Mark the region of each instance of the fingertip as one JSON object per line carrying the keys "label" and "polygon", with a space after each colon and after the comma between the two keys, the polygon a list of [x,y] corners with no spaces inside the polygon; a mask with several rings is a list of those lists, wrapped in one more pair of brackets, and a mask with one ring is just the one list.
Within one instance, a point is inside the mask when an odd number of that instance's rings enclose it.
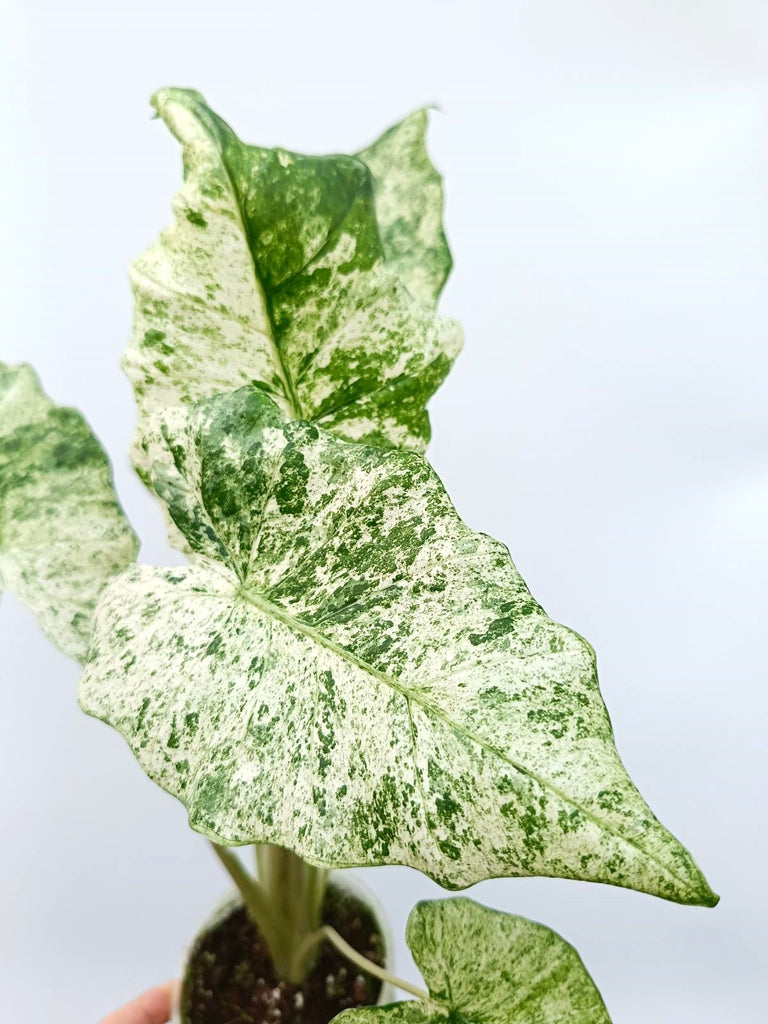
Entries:
{"label": "fingertip", "polygon": [[149,990],[125,1006],[104,1018],[100,1024],[166,1024],[170,1021],[177,983],[174,979]]}

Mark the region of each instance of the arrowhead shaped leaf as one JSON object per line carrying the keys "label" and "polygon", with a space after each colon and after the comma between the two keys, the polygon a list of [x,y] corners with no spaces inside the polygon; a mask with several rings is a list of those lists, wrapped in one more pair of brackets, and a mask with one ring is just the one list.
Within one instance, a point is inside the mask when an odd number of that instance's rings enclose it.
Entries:
{"label": "arrowhead shaped leaf", "polygon": [[554,931],[526,919],[492,910],[463,898],[418,903],[409,916],[406,941],[429,988],[429,999],[347,1010],[334,1019],[339,1024],[443,1024],[447,1021],[493,1024],[611,1024],[605,1005],[577,952]]}
{"label": "arrowhead shaped leaf", "polygon": [[386,260],[396,271],[411,293],[426,305],[435,305],[451,269],[452,261],[442,225],[444,201],[442,179],[432,164],[427,153],[425,139],[428,120],[427,111],[420,109],[390,129],[372,145],[358,155],[374,174],[376,213]]}
{"label": "arrowhead shaped leaf", "polygon": [[10,367],[0,362],[0,587],[10,589],[33,610],[43,630],[62,651],[82,661],[87,651],[97,595],[108,578],[136,558],[137,543],[115,497],[107,457],[78,411],[55,406],[45,395],[33,370],[25,365]]}
{"label": "arrowhead shaped leaf", "polygon": [[130,568],[106,589],[97,614],[96,636],[81,687],[81,706],[123,732],[148,775],[186,803],[193,827],[227,845],[264,841],[287,846],[312,862],[334,866],[391,863],[414,865],[448,887],[462,887],[491,876],[541,874],[612,882],[684,902],[712,902],[713,896],[691,857],[654,817],[628,778],[614,747],[611,725],[599,694],[593,651],[577,634],[553,622],[532,598],[503,545],[463,525],[429,464],[413,453],[346,443],[307,423],[289,422],[261,390],[247,388],[202,402],[181,423],[179,409],[166,419],[165,438],[173,462],[156,464],[153,483],[199,560],[187,569]]}
{"label": "arrowhead shaped leaf", "polygon": [[[385,245],[380,237],[372,171],[354,156],[308,157],[281,150],[246,146],[191,90],[163,89],[153,99],[154,106],[183,145],[185,181],[174,202],[176,221],[132,267],[136,304],[133,336],[123,362],[136,390],[140,418],[133,459],[144,474],[153,459],[146,449],[146,416],[157,410],[258,382],[291,417],[315,422],[346,439],[423,450],[430,435],[425,404],[443,380],[462,344],[458,323],[438,316],[408,291],[399,274],[421,294],[435,288],[446,257],[434,232],[440,187],[418,151],[418,122],[395,129],[395,140],[373,146],[370,158],[380,172]],[[419,188],[425,199],[422,219],[409,207],[400,226],[391,207],[409,181]],[[395,178],[396,149],[409,161],[398,184]],[[421,274],[416,267],[422,253],[428,265]],[[387,252],[395,253],[394,267],[387,263]]]}

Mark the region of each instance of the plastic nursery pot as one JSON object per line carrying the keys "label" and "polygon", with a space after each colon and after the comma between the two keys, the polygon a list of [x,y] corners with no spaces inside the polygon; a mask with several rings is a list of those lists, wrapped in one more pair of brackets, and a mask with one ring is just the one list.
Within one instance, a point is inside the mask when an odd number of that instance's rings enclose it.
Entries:
{"label": "plastic nursery pot", "polygon": [[[292,1018],[311,1024],[324,1024],[349,1005],[382,1004],[394,1001],[396,993],[390,984],[366,975],[328,944],[324,945],[318,962],[302,987],[279,985],[275,978],[263,978],[257,949],[249,939],[252,927],[247,921],[240,894],[235,891],[229,893],[206,920],[191,942],[182,970],[172,1020],[175,1024],[226,1024],[239,1009],[243,1020],[253,1019],[256,1024],[284,1024]],[[383,966],[392,971],[394,946],[388,922],[379,901],[359,879],[345,871],[330,873],[323,918],[354,945],[354,932],[364,939],[365,930],[379,935]],[[237,1005],[246,991],[254,992],[253,1001],[246,1006]],[[216,1011],[219,1004],[226,1013]]]}

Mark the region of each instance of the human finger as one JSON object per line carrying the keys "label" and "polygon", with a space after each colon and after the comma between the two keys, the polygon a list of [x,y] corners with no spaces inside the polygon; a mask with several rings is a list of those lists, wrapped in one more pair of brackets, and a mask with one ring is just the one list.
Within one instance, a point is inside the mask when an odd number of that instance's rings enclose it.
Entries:
{"label": "human finger", "polygon": [[148,991],[102,1020],[101,1024],[166,1024],[170,1020],[172,996],[174,983],[170,982]]}

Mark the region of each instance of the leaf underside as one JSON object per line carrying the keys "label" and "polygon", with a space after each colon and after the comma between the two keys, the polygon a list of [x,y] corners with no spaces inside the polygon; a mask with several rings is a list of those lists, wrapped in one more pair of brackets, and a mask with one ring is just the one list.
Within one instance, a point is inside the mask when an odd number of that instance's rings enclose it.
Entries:
{"label": "leaf underside", "polygon": [[108,459],[82,416],[73,409],[57,407],[45,395],[33,370],[27,365],[10,366],[0,363],[0,589],[9,589],[31,608],[45,632],[62,651],[81,661],[86,655],[97,597],[107,579],[136,558],[137,543],[115,497]]}
{"label": "leaf underside", "polygon": [[621,766],[598,686],[593,651],[578,635],[551,620],[532,598],[503,545],[463,525],[429,464],[413,453],[347,443],[309,424],[289,421],[260,389],[246,388],[202,402],[187,414],[172,409],[164,419],[165,458],[152,468],[153,485],[197,558],[185,568],[131,567],[106,589],[97,612],[95,638],[79,694],[83,708],[121,731],[149,776],[186,804],[193,828],[228,845],[267,841],[289,847],[311,862],[332,866],[402,863],[415,867],[452,889],[492,876],[551,875],[621,884],[681,902],[711,903],[715,898],[689,854],[656,820]]}
{"label": "leaf underside", "polygon": [[314,157],[244,145],[195,91],[164,88],[153,97],[153,105],[183,146],[185,181],[174,202],[175,222],[132,266],[136,310],[132,337],[123,364],[134,386],[140,411],[132,458],[143,477],[153,462],[151,413],[256,382],[290,417],[315,422],[344,439],[423,450],[430,436],[426,402],[443,381],[462,344],[459,324],[435,314],[433,307],[451,264],[442,229],[442,185],[424,150],[425,113],[412,115],[359,156]]}
{"label": "leaf underside", "polygon": [[347,1010],[334,1019],[339,1024],[443,1024],[447,1021],[483,1024],[610,1024],[610,1018],[600,995],[576,951],[554,931],[526,919],[486,908],[468,899],[458,898],[418,903],[410,914],[407,927],[407,943],[429,989],[429,999]]}

